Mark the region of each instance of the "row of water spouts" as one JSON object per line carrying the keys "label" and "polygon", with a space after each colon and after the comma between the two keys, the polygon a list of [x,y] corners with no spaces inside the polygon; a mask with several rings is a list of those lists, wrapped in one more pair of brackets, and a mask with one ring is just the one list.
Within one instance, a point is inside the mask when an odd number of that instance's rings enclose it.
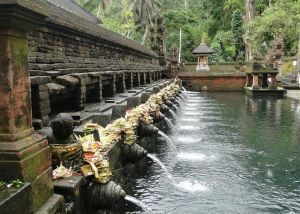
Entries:
{"label": "row of water spouts", "polygon": [[[176,133],[174,126],[178,121],[179,119],[177,115],[178,114],[180,114],[181,110],[180,108],[173,103],[172,108],[170,108],[170,112],[173,123],[172,123],[170,119],[166,117],[164,119],[168,127],[173,135],[177,134]],[[155,156],[157,155],[151,154],[147,154],[147,157],[151,159],[152,161],[156,163],[162,168],[166,175],[171,181],[174,186],[177,187],[177,185],[173,177],[166,167],[160,160],[160,159]],[[140,207],[146,212],[148,213],[152,213],[152,211],[146,204],[139,200],[131,196],[126,195],[125,200],[129,201],[135,204]],[[178,151],[174,143],[169,136],[164,133],[163,131],[159,130],[158,135],[162,137],[165,141],[167,143],[170,145],[175,153],[178,154]],[[183,100],[187,99],[188,95],[185,89],[184,88],[184,93],[180,94],[180,98],[176,98],[175,102],[181,107],[185,104],[183,104]]]}

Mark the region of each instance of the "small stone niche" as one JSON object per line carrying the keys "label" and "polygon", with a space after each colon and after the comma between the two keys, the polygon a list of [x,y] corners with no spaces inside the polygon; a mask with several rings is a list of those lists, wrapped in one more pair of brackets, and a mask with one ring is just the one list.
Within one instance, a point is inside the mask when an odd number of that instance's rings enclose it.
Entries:
{"label": "small stone niche", "polygon": [[114,81],[115,79],[113,75],[106,75],[102,77],[102,94],[103,98],[113,97],[114,96],[116,91],[115,86],[115,81]]}
{"label": "small stone niche", "polygon": [[115,83],[116,87],[116,93],[123,93],[125,90],[125,76],[122,74],[118,74],[117,76],[116,74],[116,79]]}
{"label": "small stone niche", "polygon": [[134,73],[133,80],[133,87],[139,87],[140,85],[140,74],[138,73]]}

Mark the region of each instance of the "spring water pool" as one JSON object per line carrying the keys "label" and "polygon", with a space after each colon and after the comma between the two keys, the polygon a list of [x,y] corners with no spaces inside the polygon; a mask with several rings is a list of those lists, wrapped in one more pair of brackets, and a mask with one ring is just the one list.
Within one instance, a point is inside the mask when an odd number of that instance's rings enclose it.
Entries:
{"label": "spring water pool", "polygon": [[[155,154],[166,167],[174,182],[166,174],[159,164],[154,163],[140,172],[134,175],[125,188],[127,193],[141,200],[156,213],[291,213],[300,213],[300,106],[297,100],[289,99],[274,99],[270,98],[254,99],[239,93],[190,93],[181,111],[178,122],[175,126],[176,132],[170,137],[177,148],[177,153],[166,143],[158,142],[160,146],[159,152]],[[122,208],[124,213],[143,213],[140,209],[128,204]]]}

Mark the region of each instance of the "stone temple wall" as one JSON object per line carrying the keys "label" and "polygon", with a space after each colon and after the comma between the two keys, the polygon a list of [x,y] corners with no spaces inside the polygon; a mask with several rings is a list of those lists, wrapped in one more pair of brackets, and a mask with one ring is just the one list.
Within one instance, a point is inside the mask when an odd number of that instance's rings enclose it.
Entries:
{"label": "stone temple wall", "polygon": [[48,124],[50,114],[61,111],[75,111],[83,109],[86,103],[93,102],[99,102],[104,98],[113,96],[117,93],[123,92],[127,89],[149,83],[154,80],[160,79],[162,69],[159,65],[158,56],[150,50],[133,41],[123,37],[72,13],[48,2],[47,12],[48,16],[45,21],[39,24],[38,28],[30,32],[28,38],[29,51],[28,55],[30,76],[31,76],[31,90],[33,113],[33,118],[42,120],[44,125]]}

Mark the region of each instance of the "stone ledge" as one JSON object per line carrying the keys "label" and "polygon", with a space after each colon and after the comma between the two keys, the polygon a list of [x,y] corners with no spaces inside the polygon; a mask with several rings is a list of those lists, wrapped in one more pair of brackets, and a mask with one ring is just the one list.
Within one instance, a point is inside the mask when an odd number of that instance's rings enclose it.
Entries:
{"label": "stone ledge", "polygon": [[14,193],[9,194],[8,192],[7,198],[2,201],[0,201],[0,213],[3,214],[21,213],[24,214],[31,214],[32,212],[31,201],[32,203],[31,192],[31,187],[30,183],[25,183],[25,185]]}
{"label": "stone ledge", "polygon": [[31,78],[30,76],[31,85],[35,85],[46,84],[51,82],[51,77],[45,76],[32,76]]}
{"label": "stone ledge", "polygon": [[44,205],[44,206],[37,211],[36,214],[55,214],[59,213],[60,214],[64,214],[66,213],[65,206],[64,197],[60,195],[56,194],[54,194]]}
{"label": "stone ledge", "polygon": [[70,201],[77,200],[78,200],[80,196],[80,188],[83,182],[83,176],[73,176],[71,177],[54,181],[54,190],[56,194],[59,194],[64,196],[67,200],[72,200]]}

